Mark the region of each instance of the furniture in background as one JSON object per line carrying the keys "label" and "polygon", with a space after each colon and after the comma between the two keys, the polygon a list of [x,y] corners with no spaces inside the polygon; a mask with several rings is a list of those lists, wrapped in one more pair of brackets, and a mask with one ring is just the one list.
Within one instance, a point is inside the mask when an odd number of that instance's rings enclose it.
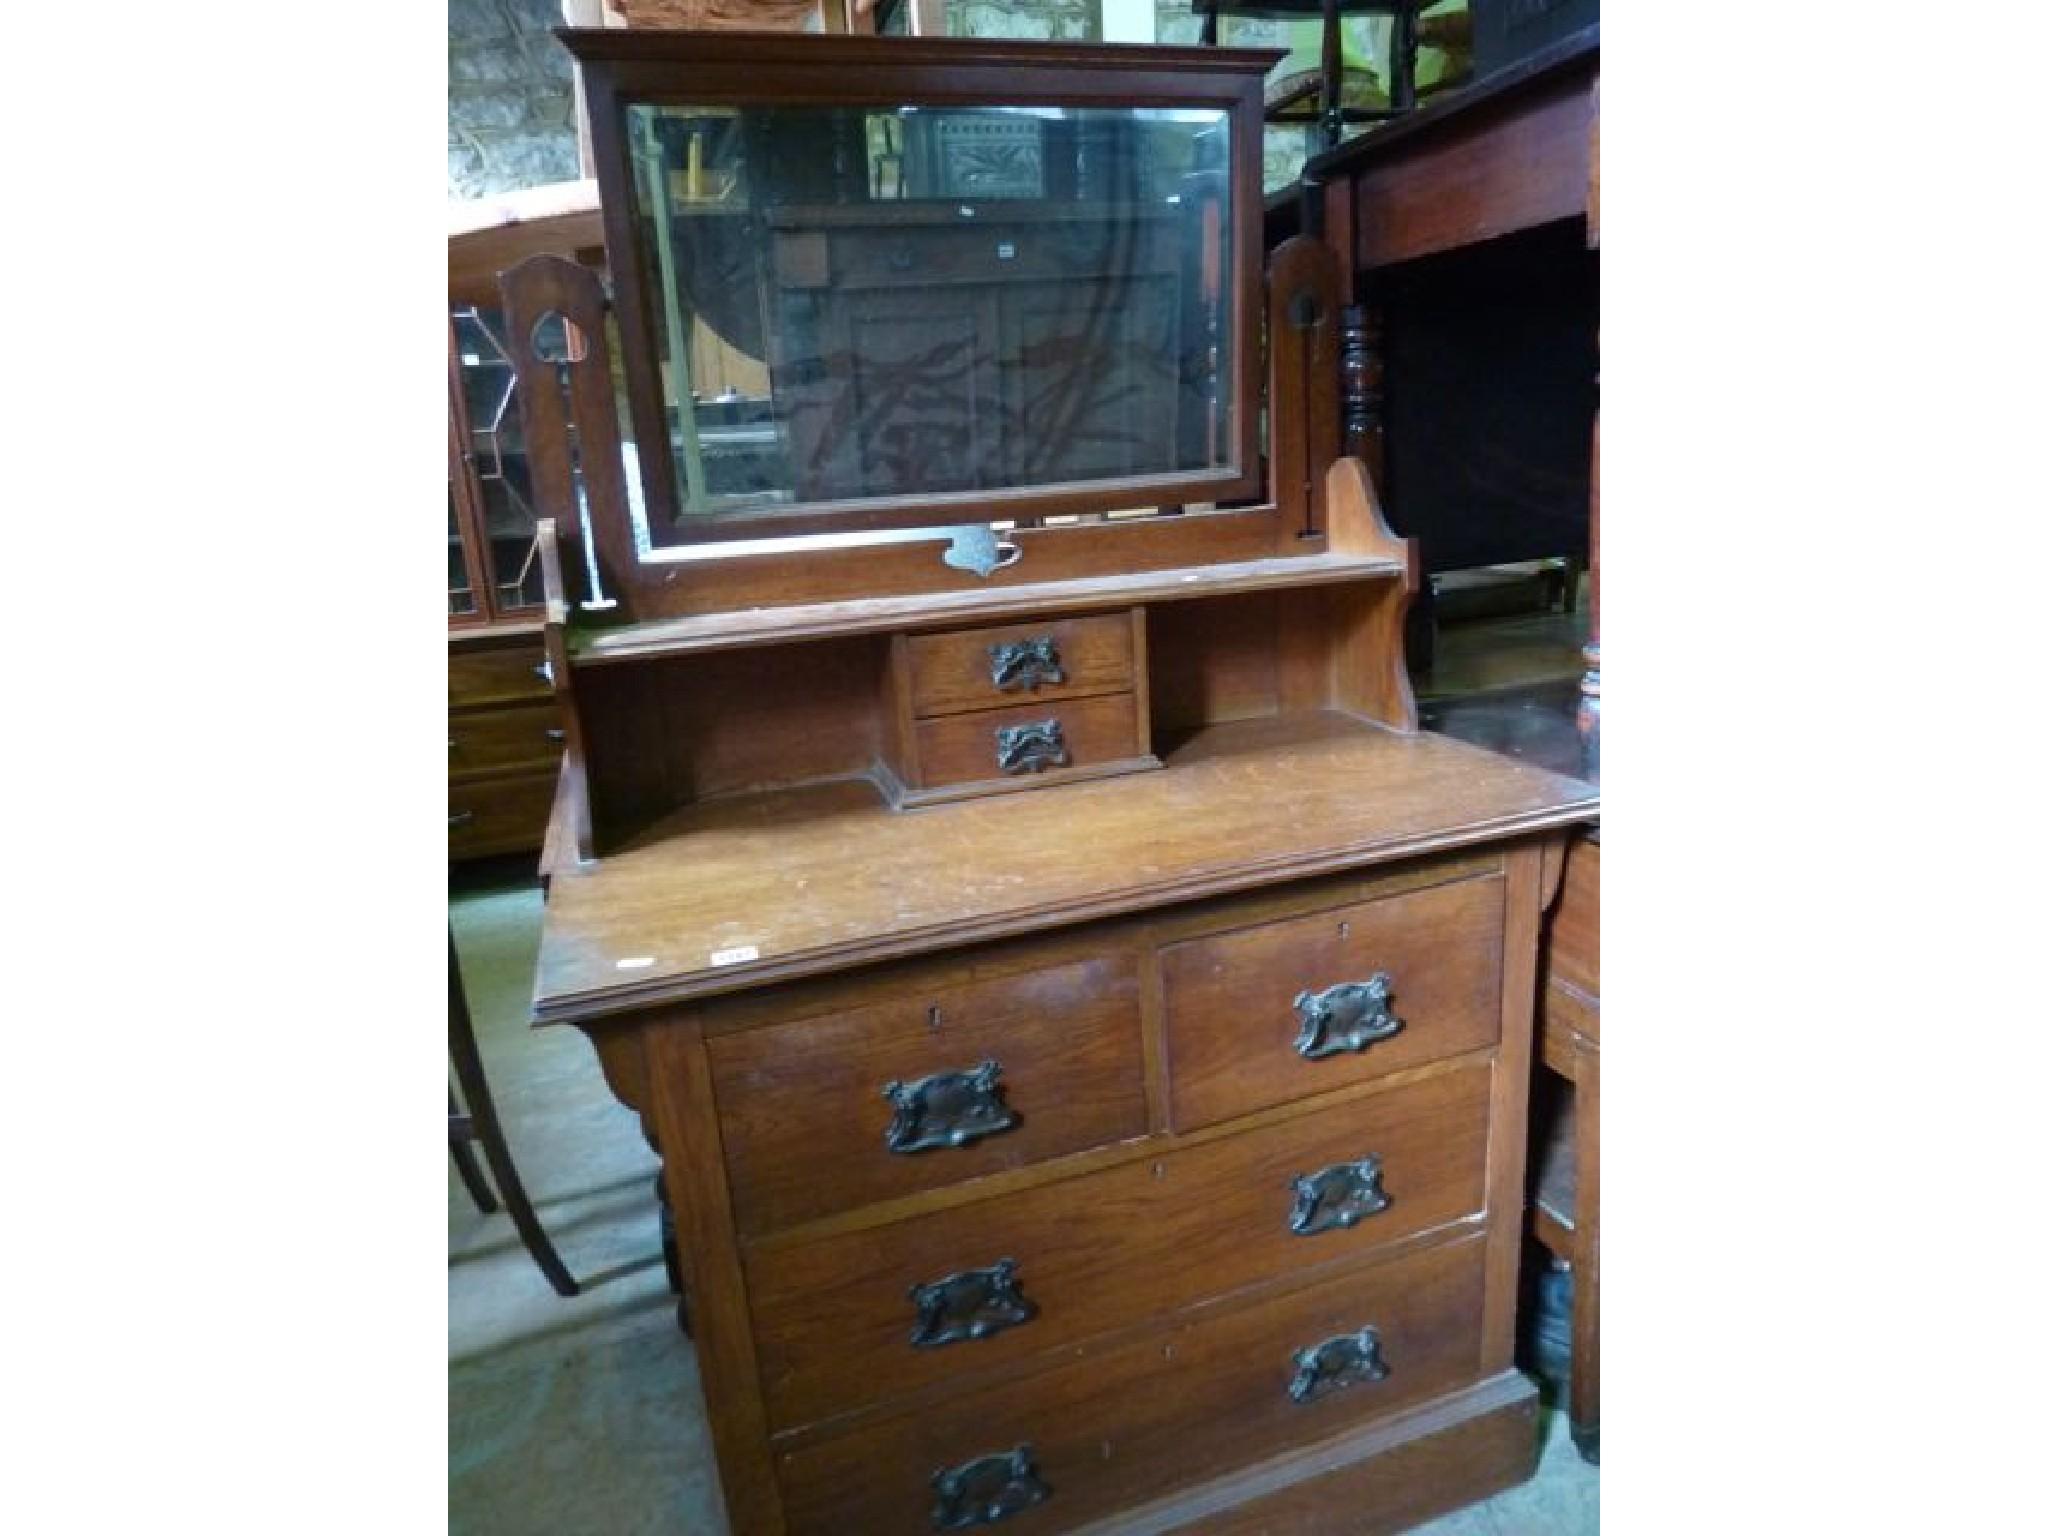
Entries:
{"label": "furniture in background", "polygon": [[1596,461],[1598,310],[1597,98],[1600,35],[1597,23],[1401,120],[1313,159],[1304,171],[1305,223],[1338,250],[1355,303],[1346,316],[1344,444],[1372,468],[1395,529],[1420,541],[1430,571],[1562,555],[1591,558],[1594,598],[1585,709],[1588,762],[1597,760],[1598,616]]}
{"label": "furniture in background", "polygon": [[577,1296],[580,1287],[555,1250],[531,1204],[505,1138],[488,1085],[476,1040],[451,928],[449,936],[449,1055],[461,1098],[450,1089],[449,1138],[451,1156],[470,1194],[482,1212],[493,1213],[499,1208],[470,1151],[472,1141],[481,1145],[502,1199],[523,1245],[558,1296]]}
{"label": "furniture in background", "polygon": [[[535,1021],[578,1026],[661,1155],[730,1526],[755,1533],[911,1529],[1398,1529],[1493,1492],[1534,1470],[1534,1389],[1512,1366],[1543,874],[1598,803],[1588,786],[1416,729],[1399,636],[1419,575],[1415,548],[1386,531],[1369,475],[1339,452],[1337,373],[1344,272],[1326,245],[1302,238],[1258,260],[1261,53],[583,31],[565,35],[585,75],[618,282],[616,315],[587,267],[534,257],[503,278],[510,336],[560,323],[565,362],[517,352],[539,510],[547,652],[569,739],[550,838]],[[636,217],[633,183],[688,187],[690,162],[635,161],[618,131],[645,102],[978,108],[1053,100],[1106,112],[1131,104],[1227,118],[1230,144],[1216,216],[1181,226],[1216,286],[1190,307],[1221,353],[1190,391],[1216,408],[1199,477],[1219,506],[1200,511],[1184,473],[1119,473],[785,505],[795,542],[754,514],[687,508],[687,476],[653,463],[648,433],[680,434],[661,230],[691,213]],[[645,508],[630,503],[610,380],[613,318],[634,403]],[[941,390],[945,364],[913,349],[893,380],[909,396]],[[852,395],[847,432],[889,431],[895,403]],[[965,214],[937,248],[1000,261],[1004,234],[976,246]],[[1110,335],[1129,284],[1081,283]],[[900,123],[867,122],[855,143],[884,156]],[[852,338],[860,348],[901,346],[894,320]]]}
{"label": "furniture in background", "polygon": [[[1266,122],[1273,124],[1315,122],[1327,148],[1341,143],[1345,125],[1382,122],[1413,109],[1416,99],[1417,14],[1429,0],[1193,0],[1202,20],[1201,43],[1212,46],[1218,42],[1219,16],[1319,17],[1321,21],[1320,61],[1316,69],[1293,74],[1271,83],[1265,93]],[[1390,79],[1385,83],[1385,106],[1367,106],[1346,100],[1342,24],[1345,17],[1359,15],[1391,17]]]}
{"label": "furniture in background", "polygon": [[1531,1231],[1538,1244],[1570,1271],[1572,1295],[1568,1410],[1572,1439],[1589,1462],[1599,1460],[1600,1262],[1599,1166],[1600,1162],[1599,835],[1597,826],[1572,842],[1565,853],[1561,879],[1545,924],[1544,969],[1538,1014],[1541,1067],[1559,1081],[1561,1091],[1545,1097],[1546,1110],[1533,1125]]}
{"label": "furniture in background", "polygon": [[516,399],[516,379],[498,306],[496,274],[530,254],[577,254],[602,262],[602,240],[593,180],[532,189],[451,209],[449,239],[449,853],[452,860],[539,850],[558,775],[564,733],[549,681],[541,635],[542,592],[536,556],[531,477]]}

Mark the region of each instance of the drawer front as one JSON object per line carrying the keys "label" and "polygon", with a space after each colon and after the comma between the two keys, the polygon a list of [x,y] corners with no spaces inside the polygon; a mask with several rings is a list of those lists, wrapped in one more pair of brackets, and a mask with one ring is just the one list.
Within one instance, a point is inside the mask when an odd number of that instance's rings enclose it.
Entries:
{"label": "drawer front", "polygon": [[1128,693],[1054,702],[1050,701],[923,721],[917,727],[920,775],[926,789],[979,782],[1029,779],[1065,768],[1086,768],[1141,756],[1134,697]]}
{"label": "drawer front", "polygon": [[[1183,1131],[1495,1043],[1498,1037],[1504,881],[1491,875],[1166,946],[1161,951],[1173,1126]],[[1370,983],[1381,974],[1389,978],[1384,999]]]}
{"label": "drawer front", "polygon": [[748,1257],[747,1270],[763,1384],[772,1422],[784,1429],[964,1376],[1001,1377],[1036,1355],[1309,1266],[1326,1264],[1483,1211],[1489,1066],[1479,1062],[1420,1082],[1274,1125],[1076,1178],[895,1223]]}
{"label": "drawer front", "polygon": [[453,779],[477,773],[503,772],[522,768],[551,769],[560,757],[564,735],[558,709],[551,703],[472,713],[452,714],[449,719],[449,773]]}
{"label": "drawer front", "polygon": [[449,702],[456,707],[552,698],[552,685],[545,671],[546,660],[544,644],[537,636],[507,644],[451,646],[448,655]]}
{"label": "drawer front", "polygon": [[905,644],[912,712],[919,717],[939,716],[1094,693],[1133,689],[1133,616],[1127,612],[1111,614],[908,637]]}
{"label": "drawer front", "polygon": [[[1224,1309],[1206,1309],[1145,1338],[1098,1351],[1084,1350],[1050,1371],[781,1454],[777,1464],[792,1533],[929,1532],[978,1497],[1013,1507],[1002,1528],[1050,1533],[1325,1437],[1470,1383],[1478,1374],[1484,1243],[1467,1238],[1368,1269],[1345,1266],[1336,1277],[1282,1295],[1263,1290]],[[1320,1348],[1319,1369],[1304,1371],[1296,1356]],[[1370,1328],[1375,1347],[1345,1347]],[[934,1477],[951,1470],[950,1493]]]}
{"label": "drawer front", "polygon": [[766,1232],[819,1216],[1146,1134],[1136,960],[1115,954],[898,998],[846,1012],[712,1038],[708,1045],[737,1225],[746,1234]]}
{"label": "drawer front", "polygon": [[540,773],[473,782],[452,783],[449,788],[449,857],[464,858],[541,848],[557,787],[557,771],[551,768]]}

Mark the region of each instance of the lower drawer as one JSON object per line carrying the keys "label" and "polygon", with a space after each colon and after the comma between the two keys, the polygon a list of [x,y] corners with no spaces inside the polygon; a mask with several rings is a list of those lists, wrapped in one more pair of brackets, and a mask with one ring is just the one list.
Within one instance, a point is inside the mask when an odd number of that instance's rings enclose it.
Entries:
{"label": "lower drawer", "polygon": [[449,703],[455,707],[551,699],[553,691],[544,644],[538,635],[451,644],[448,654]]}
{"label": "lower drawer", "polygon": [[508,773],[522,769],[549,769],[559,758],[565,736],[558,707],[551,701],[535,704],[451,714],[448,724],[449,739],[448,764],[450,774]]}
{"label": "lower drawer", "polygon": [[543,841],[557,786],[558,768],[551,766],[543,772],[449,785],[449,857],[461,858],[539,849]]}
{"label": "lower drawer", "polygon": [[[1033,1357],[1313,1265],[1325,1265],[1483,1211],[1490,1065],[1481,1061],[1416,1083],[1275,1124],[1092,1173],[878,1227],[749,1254],[746,1263],[763,1384],[772,1423],[787,1428],[947,1382],[1028,1368]],[[990,1295],[991,1274],[1000,1263],[1004,1277]]]}
{"label": "lower drawer", "polygon": [[1009,1530],[1052,1532],[1270,1456],[1346,1432],[1362,1421],[1467,1385],[1478,1371],[1484,1245],[1477,1235],[1370,1268],[1350,1268],[1313,1286],[1278,1295],[1266,1290],[1229,1305],[1187,1313],[1165,1331],[1115,1347],[1074,1349],[1053,1369],[780,1455],[778,1466],[789,1530],[795,1533],[916,1532],[986,1523],[993,1512]]}
{"label": "lower drawer", "polygon": [[1140,741],[1134,694],[1122,693],[1074,700],[1048,701],[919,721],[915,729],[921,782],[926,791],[967,784],[1014,781],[1025,782],[1066,770],[1088,769],[1139,758],[1148,750]]}

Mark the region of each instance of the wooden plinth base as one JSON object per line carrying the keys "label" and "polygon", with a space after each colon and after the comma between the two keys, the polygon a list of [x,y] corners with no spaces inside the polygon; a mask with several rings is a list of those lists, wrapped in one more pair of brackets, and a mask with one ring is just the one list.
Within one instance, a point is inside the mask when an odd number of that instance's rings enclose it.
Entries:
{"label": "wooden plinth base", "polygon": [[1084,1536],[1146,1536],[1198,1526],[1205,1536],[1275,1536],[1389,1536],[1532,1477],[1538,1460],[1537,1389],[1522,1373],[1512,1371],[1360,1431],[1254,1467],[1086,1528]]}

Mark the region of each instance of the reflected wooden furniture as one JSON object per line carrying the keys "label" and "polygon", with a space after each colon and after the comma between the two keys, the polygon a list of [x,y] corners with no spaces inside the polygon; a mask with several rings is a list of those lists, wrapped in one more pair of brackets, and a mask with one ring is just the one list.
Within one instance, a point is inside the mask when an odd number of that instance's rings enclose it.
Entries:
{"label": "reflected wooden furniture", "polygon": [[[547,670],[538,590],[522,569],[532,558],[532,529],[507,520],[505,500],[523,453],[516,408],[500,403],[496,421],[474,420],[465,379],[466,358],[453,320],[449,344],[450,601],[448,679],[448,833],[451,860],[537,851],[542,844],[565,739]],[[452,314],[488,314],[499,302],[496,273],[534,254],[577,254],[601,264],[602,240],[594,180],[531,189],[452,208],[448,240],[448,284]],[[492,333],[464,318],[471,344]],[[478,445],[488,444],[491,463],[482,462]]]}
{"label": "reflected wooden furniture", "polygon": [[1597,758],[1598,626],[1594,455],[1598,369],[1598,28],[1597,24],[1373,133],[1309,161],[1303,182],[1316,206],[1304,217],[1339,253],[1356,303],[1348,318],[1344,444],[1384,482],[1390,522],[1423,542],[1430,570],[1589,551],[1596,578],[1586,713],[1589,755]]}
{"label": "reflected wooden furniture", "polygon": [[1589,1461],[1599,1460],[1600,1264],[1599,1174],[1600,1162],[1599,838],[1597,828],[1568,845],[1556,900],[1546,919],[1544,969],[1539,1007],[1540,1065],[1569,1085],[1549,1126],[1540,1128],[1532,1181],[1531,1228],[1536,1241],[1571,1270],[1573,1278],[1569,1414],[1572,1438]]}
{"label": "reflected wooden furniture", "polygon": [[[1194,8],[1202,18],[1201,41],[1212,46],[1217,42],[1220,16],[1319,17],[1322,24],[1319,68],[1305,76],[1290,76],[1267,87],[1266,121],[1273,124],[1311,122],[1319,126],[1326,148],[1341,142],[1345,125],[1382,122],[1413,109],[1416,99],[1417,16],[1427,0],[1267,0],[1194,0]],[[1342,23],[1346,15],[1387,16],[1392,19],[1391,78],[1386,86],[1387,107],[1363,107],[1345,102]]]}
{"label": "reflected wooden furniture", "polygon": [[451,1156],[478,1208],[488,1214],[497,1211],[498,1203],[476,1166],[469,1144],[480,1143],[505,1206],[523,1245],[557,1294],[566,1298],[579,1294],[579,1286],[560,1258],[534,1210],[507,1144],[482,1064],[451,929],[449,937],[449,1055],[461,1098],[450,1090],[449,1136]]}
{"label": "reflected wooden furniture", "polygon": [[[1419,560],[1384,524],[1369,474],[1338,451],[1339,266],[1325,245],[1297,239],[1272,254],[1262,296],[1270,449],[1253,506],[1010,530],[1014,559],[979,576],[940,559],[945,540],[633,564],[600,286],[576,264],[541,257],[504,276],[514,335],[552,311],[588,343],[561,371],[522,355],[520,377],[544,510],[545,642],[569,740],[551,831],[535,1021],[580,1028],[662,1156],[729,1525],[737,1533],[915,1530],[1395,1531],[1495,1491],[1534,1470],[1534,1389],[1512,1364],[1544,870],[1598,803],[1589,786],[1416,729],[1399,639]],[[1022,93],[1081,68],[1101,100],[1134,64],[1115,50],[817,40],[818,58],[941,73],[958,59],[1000,59]],[[1148,50],[1142,80],[1165,93],[1174,50]],[[1244,196],[1234,237],[1251,240],[1259,204]],[[1232,173],[1254,189],[1256,135]],[[594,567],[613,606],[587,613]],[[1249,87],[1265,60],[1231,62]]]}

